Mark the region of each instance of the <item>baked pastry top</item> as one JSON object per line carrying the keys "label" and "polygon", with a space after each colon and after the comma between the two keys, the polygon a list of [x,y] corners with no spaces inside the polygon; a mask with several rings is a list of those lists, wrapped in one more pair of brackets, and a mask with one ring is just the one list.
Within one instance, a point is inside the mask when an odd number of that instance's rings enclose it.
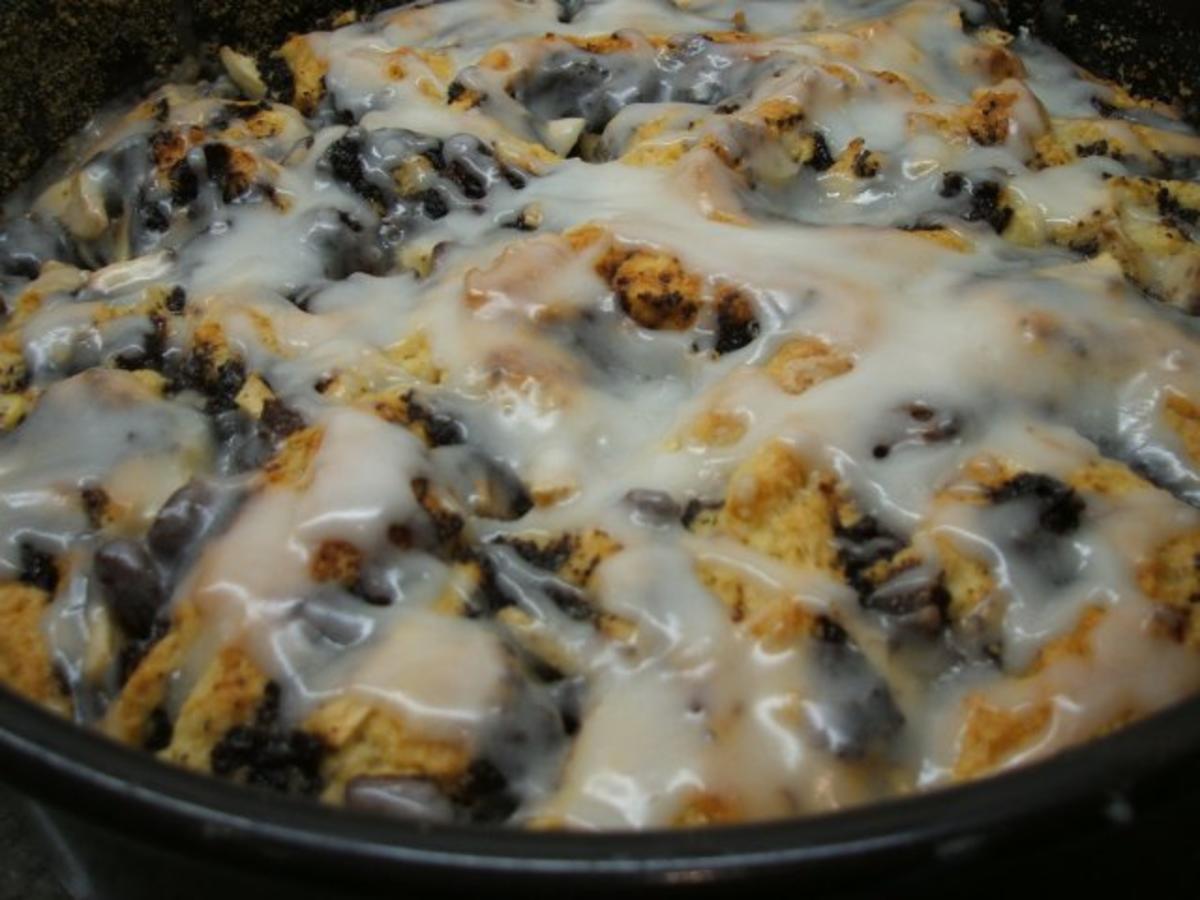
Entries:
{"label": "baked pastry top", "polygon": [[1095,737],[1190,694],[1200,685],[1200,373],[1194,314],[1200,313],[1200,140],[1170,107],[1136,100],[1036,42],[987,25],[973,3],[726,0],[459,0],[407,6],[360,22],[349,13],[257,60],[227,46],[212,80],[165,87],[94,120],[56,166],[7,203],[0,239],[0,683],[172,763],[242,782],[412,818],[590,829],[688,826],[809,814],[985,775]]}

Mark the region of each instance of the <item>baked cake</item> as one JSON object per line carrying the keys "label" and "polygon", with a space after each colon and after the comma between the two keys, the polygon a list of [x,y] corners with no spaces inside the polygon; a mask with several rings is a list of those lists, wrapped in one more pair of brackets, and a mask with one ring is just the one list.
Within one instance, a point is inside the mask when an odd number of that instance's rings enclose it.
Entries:
{"label": "baked cake", "polygon": [[967,1],[456,0],[409,5],[362,21],[349,12],[259,58],[225,46],[209,81],[169,85],[94,120],[61,158],[7,204],[0,239],[0,681],[65,716],[174,764],[239,782],[420,820],[585,830],[688,826],[813,814],[984,776],[1092,739],[1200,688],[1200,262],[1200,140],[1175,110],[1091,77],[1033,38],[999,31]]}

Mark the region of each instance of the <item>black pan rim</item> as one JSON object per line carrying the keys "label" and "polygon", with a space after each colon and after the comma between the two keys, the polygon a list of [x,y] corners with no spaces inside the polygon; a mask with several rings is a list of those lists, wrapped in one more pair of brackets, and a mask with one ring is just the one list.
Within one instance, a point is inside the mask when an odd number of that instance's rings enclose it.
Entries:
{"label": "black pan rim", "polygon": [[1084,804],[1095,812],[1146,777],[1200,756],[1200,696],[1193,697],[1103,737],[1037,762],[969,783],[818,816],[745,825],[635,832],[549,832],[478,826],[426,826],[357,813],[252,789],[174,767],[79,726],[5,690],[0,692],[0,776],[21,793],[128,836],[183,848],[232,862],[274,857],[305,866],[351,873],[394,868],[434,875],[453,871],[458,877],[520,874],[542,879],[574,874],[612,882],[727,880],[748,873],[815,871],[851,859],[866,861],[924,847],[941,857],[1018,829],[1046,813]]}
{"label": "black pan rim", "polygon": [[[805,873],[928,847],[945,853],[1037,824],[1056,829],[1059,819],[1048,815],[1073,805],[1099,810],[1107,798],[1183,762],[1200,763],[1200,697],[1192,698],[1105,737],[1026,767],[966,785],[813,818],[689,831],[606,834],[533,833],[479,828],[423,828],[269,795],[160,764],[145,753],[116,744],[0,689],[0,779],[19,791],[88,822],[155,844],[187,847],[208,858],[253,863],[273,859],[345,873],[357,867],[458,876],[524,875],[533,878],[585,875],[613,885],[650,880],[685,883],[694,876],[732,879],[749,872]],[[1187,4],[1163,2],[1163,8],[1195,13]],[[1144,4],[1130,2],[1127,15],[1138,15]]]}

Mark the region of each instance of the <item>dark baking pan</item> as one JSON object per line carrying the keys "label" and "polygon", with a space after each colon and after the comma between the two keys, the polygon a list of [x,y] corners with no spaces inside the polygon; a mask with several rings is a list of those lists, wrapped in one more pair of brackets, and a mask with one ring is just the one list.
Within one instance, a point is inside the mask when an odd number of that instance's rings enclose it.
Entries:
{"label": "dark baking pan", "polygon": [[[972,896],[1035,891],[1052,870],[1070,869],[1073,892],[1172,885],[1162,880],[1163,848],[1179,847],[1174,888],[1182,889],[1197,854],[1187,835],[1200,793],[1200,697],[1047,761],[976,783],[816,818],[761,825],[619,835],[548,834],[394,822],[262,793],[167,767],[0,691],[0,778],[20,794],[72,895],[117,900],[265,896],[290,898],[423,897],[501,890],[522,894],[707,893],[754,888],[807,896]],[[268,45],[292,30],[308,29],[343,3],[320,0],[96,0],[18,0],[0,5],[0,192],[22,180],[100,104],[166,74],[180,59],[225,41],[251,48]],[[1082,64],[1142,94],[1183,101],[1194,123],[1200,118],[1200,7],[1194,0],[989,0],[977,9],[1010,26],[1028,25]],[[1116,884],[1105,861],[1114,854],[1136,855],[1135,881]]]}
{"label": "dark baking pan", "polygon": [[[1109,897],[1105,853],[1136,854],[1136,887],[1163,884],[1163,874],[1190,879],[1195,855],[1190,836],[1200,789],[1200,699],[1188,701],[1108,737],[1035,765],[968,785],[825,816],[761,825],[606,835],[526,832],[478,827],[425,827],[333,809],[246,788],[161,765],[146,755],[86,732],[9,694],[0,694],[0,774],[32,801],[33,817],[74,896],[116,900],[246,897],[255,892],[288,899],[470,896],[499,889],[525,895],[632,896],[683,892],[705,894],[766,890],[807,897],[976,897],[1034,889],[1056,871],[1067,869],[1079,893],[1090,885]],[[1164,820],[1178,850],[1155,857],[1138,830],[1158,823],[1152,842],[1160,840]]]}

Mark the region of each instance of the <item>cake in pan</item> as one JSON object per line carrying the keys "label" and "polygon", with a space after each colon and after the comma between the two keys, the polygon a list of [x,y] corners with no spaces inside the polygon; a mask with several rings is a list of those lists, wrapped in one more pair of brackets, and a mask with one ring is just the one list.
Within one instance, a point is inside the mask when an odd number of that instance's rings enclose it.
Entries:
{"label": "cake in pan", "polygon": [[1200,687],[1200,344],[1200,140],[1174,111],[1092,78],[1034,39],[992,28],[970,1],[459,0],[406,6],[362,21],[350,12],[258,59],[227,46],[212,80],[167,86],[96,119],[49,170],[8,201],[0,241],[0,681],[61,714],[175,764],[238,782],[419,820],[586,830],[689,826],[813,814],[983,776],[1097,737]]}

